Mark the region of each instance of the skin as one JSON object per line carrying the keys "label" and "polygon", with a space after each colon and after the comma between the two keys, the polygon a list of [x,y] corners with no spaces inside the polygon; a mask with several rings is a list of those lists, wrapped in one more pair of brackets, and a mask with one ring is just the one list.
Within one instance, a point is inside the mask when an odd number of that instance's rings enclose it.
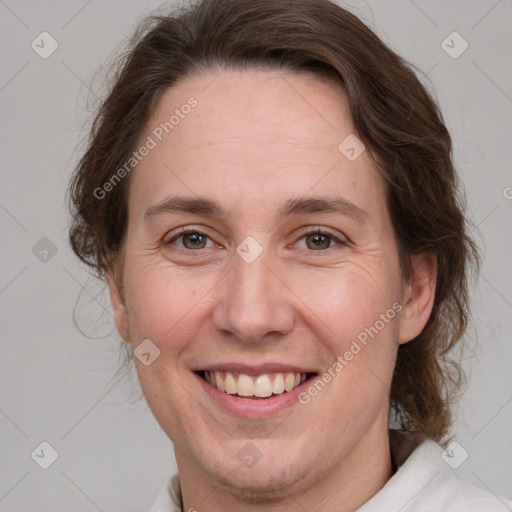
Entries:
{"label": "skin", "polygon": [[[388,438],[389,390],[398,347],[419,335],[431,312],[435,290],[435,258],[427,253],[414,256],[412,277],[407,282],[401,274],[393,229],[386,205],[384,184],[365,151],[352,163],[337,148],[354,130],[345,93],[338,85],[308,73],[286,73],[269,70],[210,71],[188,77],[165,92],[140,136],[142,144],[155,128],[193,95],[199,103],[131,172],[128,227],[120,265],[108,278],[118,332],[135,348],[148,337],[161,352],[149,367],[134,359],[146,400],[159,424],[173,442],[184,498],[184,510],[233,511],[354,510],[379,491],[392,475]],[[270,417],[249,419],[233,414],[218,406],[203,390],[192,370],[219,362],[234,361],[253,365],[276,361],[325,372],[366,327],[371,326],[397,301],[404,307],[307,405],[295,404]],[[277,222],[278,207],[293,197],[343,197],[367,213],[364,222],[335,211],[294,215]],[[169,196],[206,197],[222,204],[225,218],[194,213],[168,212],[145,219],[145,212]],[[241,258],[235,248],[249,235],[264,249],[252,264]],[[253,467],[246,467],[236,454],[249,441],[260,451],[261,458]],[[196,249],[188,235],[171,241],[181,226],[193,227],[208,240]],[[316,228],[340,238],[340,242],[327,238],[318,250],[306,230]]]}

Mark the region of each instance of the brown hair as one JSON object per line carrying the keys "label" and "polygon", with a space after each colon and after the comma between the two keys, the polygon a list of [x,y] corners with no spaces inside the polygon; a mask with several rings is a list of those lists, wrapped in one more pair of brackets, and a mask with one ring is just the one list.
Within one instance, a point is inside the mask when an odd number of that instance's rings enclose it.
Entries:
{"label": "brown hair", "polygon": [[148,116],[165,90],[195,72],[211,69],[263,67],[296,71],[311,71],[334,78],[346,91],[355,128],[387,182],[387,198],[404,276],[410,277],[410,255],[428,250],[437,255],[438,273],[434,307],[426,326],[418,338],[400,346],[390,392],[392,407],[403,429],[408,430],[416,443],[426,436],[441,442],[449,430],[452,419],[450,408],[461,386],[463,373],[457,361],[447,362],[447,352],[459,345],[468,323],[468,263],[479,263],[476,246],[468,235],[462,201],[452,160],[452,143],[438,107],[408,64],[390,49],[356,16],[327,0],[202,0],[172,15],[150,16],[139,25],[125,54],[119,60],[110,91],[94,118],[87,149],[78,163],[69,189],[72,218],[70,240],[73,251],[103,279],[120,252],[127,225],[127,200],[129,176],[122,180],[101,200],[94,193],[129,159]]}

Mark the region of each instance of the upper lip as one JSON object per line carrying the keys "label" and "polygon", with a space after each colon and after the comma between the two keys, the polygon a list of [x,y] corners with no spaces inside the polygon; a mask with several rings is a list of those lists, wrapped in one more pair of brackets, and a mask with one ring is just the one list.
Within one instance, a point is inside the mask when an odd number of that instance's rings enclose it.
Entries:
{"label": "upper lip", "polygon": [[250,365],[241,363],[229,362],[221,363],[210,364],[196,368],[194,371],[225,371],[255,376],[271,373],[285,373],[289,372],[296,373],[317,373],[315,370],[293,365],[278,363],[266,363],[258,365]]}

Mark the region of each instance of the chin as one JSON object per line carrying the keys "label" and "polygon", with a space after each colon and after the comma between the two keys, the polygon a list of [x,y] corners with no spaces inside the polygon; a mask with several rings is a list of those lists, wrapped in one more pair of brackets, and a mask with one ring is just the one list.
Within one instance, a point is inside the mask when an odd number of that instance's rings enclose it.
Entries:
{"label": "chin", "polygon": [[[282,439],[271,440],[263,441],[266,446],[261,446],[262,440],[236,442],[237,446],[242,445],[242,449],[237,449],[233,456],[232,450],[224,449],[219,453],[197,461],[205,473],[223,489],[244,502],[267,504],[280,502],[299,492],[308,486],[306,481],[312,481],[316,477],[314,469],[319,467],[321,461],[310,460],[303,446],[293,448],[290,442],[284,451]],[[240,459],[244,454],[244,447],[249,447],[257,445],[261,447],[259,460],[246,460],[246,466]],[[280,444],[280,450],[272,445]],[[290,453],[295,454],[292,460]],[[250,447],[246,452],[251,453]],[[215,460],[220,462],[211,464]]]}
{"label": "chin", "polygon": [[245,502],[267,504],[280,502],[297,493],[298,489],[304,489],[304,480],[311,474],[308,469],[295,467],[290,472],[290,467],[279,468],[263,466],[240,471],[238,467],[230,468],[227,472],[223,472],[210,473],[211,478],[218,482],[220,486],[234,496]]}

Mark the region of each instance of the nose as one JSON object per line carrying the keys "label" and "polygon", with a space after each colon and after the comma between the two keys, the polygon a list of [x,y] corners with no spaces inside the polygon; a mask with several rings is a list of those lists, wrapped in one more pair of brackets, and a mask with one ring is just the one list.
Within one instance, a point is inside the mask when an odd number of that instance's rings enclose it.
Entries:
{"label": "nose", "polygon": [[238,340],[248,344],[264,344],[277,337],[284,336],[292,331],[294,323],[293,293],[284,281],[282,273],[272,267],[270,259],[264,252],[253,263],[248,263],[235,253],[233,266],[223,280],[219,299],[215,306],[213,314],[213,324],[216,330],[226,335],[230,334],[235,336]]}

